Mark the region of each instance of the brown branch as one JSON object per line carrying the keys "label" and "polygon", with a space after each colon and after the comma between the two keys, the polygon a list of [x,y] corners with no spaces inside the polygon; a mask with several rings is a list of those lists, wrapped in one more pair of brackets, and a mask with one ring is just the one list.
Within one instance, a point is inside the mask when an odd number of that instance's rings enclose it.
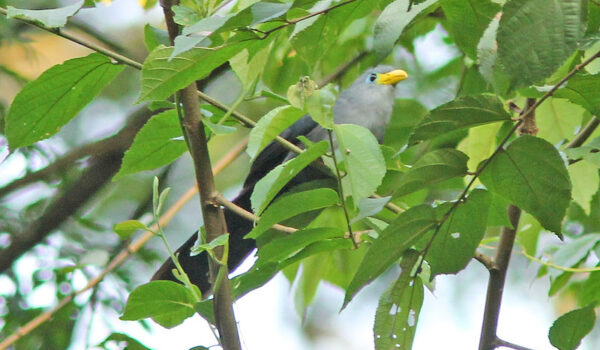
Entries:
{"label": "brown branch", "polygon": [[[81,294],[98,285],[106,276],[117,268],[131,256],[141,249],[145,243],[155,236],[153,232],[147,231],[121,251],[110,261],[105,269],[97,276],[89,282],[86,286],[61,300],[57,306],[43,313],[35,318],[6,338],[0,344],[0,350],[5,350],[21,338],[25,336],[50,319],[53,315],[72,301],[74,297]],[[196,195],[198,187],[194,186],[181,196],[160,218],[160,226],[165,227],[179,210]],[[247,143],[247,139],[236,146],[214,166],[213,171],[215,175],[219,173],[243,152]],[[151,228],[152,231],[157,231],[158,225],[154,224]]]}
{"label": "brown branch", "polygon": [[476,252],[474,258],[482,264],[487,269],[491,271],[491,270],[495,268],[494,262],[491,258],[484,254],[479,252]]}
{"label": "brown branch", "polygon": [[[515,239],[521,213],[521,209],[511,204],[508,207],[508,215],[511,227],[505,226],[501,229],[500,239],[493,262],[493,266],[489,271],[490,275],[488,283],[485,307],[480,341],[479,346],[479,350],[492,350],[499,346],[497,332],[498,323],[506,276]],[[522,115],[523,126],[518,129],[520,135],[536,135],[538,131],[536,124],[533,107],[540,104],[534,99],[528,98],[526,102],[526,108]]]}
{"label": "brown branch", "polygon": [[[48,205],[43,214],[20,233],[11,236],[11,244],[0,252],[0,272],[10,267],[14,261],[24,253],[43,240],[54,230],[90,200],[112,177],[120,167],[122,156],[129,145],[125,141],[122,148],[109,153],[94,156],[90,161],[90,165],[83,172],[78,179],[62,188],[58,196]],[[129,143],[133,139],[133,135],[139,130],[153,113],[142,107],[133,114],[127,126],[117,134],[122,136],[124,141],[128,138],[124,135],[129,135]]]}
{"label": "brown branch", "polygon": [[[184,131],[184,135],[193,161],[196,177],[196,182],[199,189],[200,201],[207,241],[210,242],[227,232],[223,211],[214,201],[216,192],[207,143],[207,139],[204,129],[195,82],[178,92],[183,111],[181,122]],[[224,350],[242,350],[233,309],[233,302],[227,270],[227,266],[220,265],[218,261],[223,260],[225,253],[221,246],[214,249],[215,258],[211,255],[209,259],[209,267],[211,282],[215,291],[213,306],[215,317],[215,323],[219,333],[220,342]],[[171,43],[179,33],[179,29],[173,18],[171,7],[178,1],[161,0],[161,5],[163,9]]]}

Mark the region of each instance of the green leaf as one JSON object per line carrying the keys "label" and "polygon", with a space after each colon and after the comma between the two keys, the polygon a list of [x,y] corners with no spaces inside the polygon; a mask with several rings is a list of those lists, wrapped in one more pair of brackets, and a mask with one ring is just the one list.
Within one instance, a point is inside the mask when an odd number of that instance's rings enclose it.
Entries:
{"label": "green leaf", "polygon": [[499,122],[494,124],[488,124],[475,127],[469,129],[468,137],[462,140],[457,148],[459,150],[465,153],[469,159],[467,163],[468,169],[474,172],[481,161],[490,157],[493,153],[496,147],[496,137],[502,125]]}
{"label": "green leaf", "polygon": [[209,128],[212,133],[216,135],[222,135],[235,133],[238,129],[236,127],[230,126],[214,123],[203,117],[202,121],[205,126]]}
{"label": "green leaf", "polygon": [[228,244],[229,234],[222,234],[207,243],[201,244],[198,240],[190,251],[190,255],[193,256],[197,255],[205,251],[211,251],[220,246],[224,246]]}
{"label": "green leaf", "polygon": [[394,197],[399,197],[419,190],[454,177],[464,176],[467,172],[467,163],[468,157],[458,150],[446,148],[431,151],[422,157],[407,171],[397,180],[396,184],[397,188],[394,193]]}
{"label": "green leaf", "polygon": [[587,109],[588,111],[594,115],[600,115],[600,73],[592,75],[588,74],[577,74],[569,80],[566,86],[558,90],[554,94],[555,97],[564,98]]}
{"label": "green leaf", "polygon": [[144,25],[144,42],[148,51],[150,52],[160,45],[169,45],[169,38],[168,34],[165,30],[159,29],[154,27],[149,24]]}
{"label": "green leaf", "polygon": [[312,119],[325,129],[333,129],[334,119],[333,109],[336,101],[336,88],[331,84],[329,84],[319,89],[307,97],[305,103],[305,109],[310,115]]}
{"label": "green leaf", "polygon": [[249,140],[246,152],[253,159],[274,139],[283,131],[299,119],[304,115],[303,111],[291,106],[281,106],[272,110],[262,117],[251,131],[249,136]]}
{"label": "green leaf", "polygon": [[413,271],[419,260],[420,254],[414,250],[408,250],[404,255],[400,263],[401,271],[400,277],[391,285],[381,297],[378,304],[375,317],[374,328],[375,349],[379,350],[402,349],[411,349],[416,329],[417,321],[423,301],[424,294],[423,285],[420,277],[412,277]]}
{"label": "green leaf", "polygon": [[[552,256],[552,262],[558,266],[569,267],[575,266],[584,260],[597,245],[600,240],[600,234],[587,234],[577,238],[560,247]],[[563,271],[557,270],[551,270],[550,275],[553,278],[563,273]]]}
{"label": "green leaf", "polygon": [[391,196],[376,198],[363,198],[359,200],[358,207],[359,212],[357,216],[353,218],[350,222],[351,224],[356,222],[362,219],[367,217],[372,216],[380,212],[390,200]]}
{"label": "green leaf", "polygon": [[576,48],[585,31],[586,1],[582,0],[566,0],[558,1],[536,0],[510,0],[504,6],[497,34],[498,52],[498,61],[509,78],[509,86],[514,89],[530,85],[548,77],[568,59]]}
{"label": "green leaf", "polygon": [[128,335],[121,333],[112,333],[101,343],[97,346],[102,346],[106,349],[110,349],[113,347],[107,347],[107,343],[114,342],[119,344],[126,343],[127,345],[125,349],[130,350],[152,350],[146,347],[141,343],[137,340],[133,338]]}
{"label": "green leaf", "polygon": [[569,166],[568,171],[573,186],[572,193],[573,200],[581,206],[587,214],[589,212],[593,195],[598,191],[600,181],[598,171],[598,166],[588,162],[578,162]]}
{"label": "green leaf", "polygon": [[383,144],[390,146],[396,150],[400,149],[406,145],[410,135],[414,129],[429,112],[425,107],[416,100],[406,99],[396,99],[391,119],[387,126]]}
{"label": "green leaf", "polygon": [[459,204],[446,220],[433,240],[426,258],[431,268],[432,277],[439,274],[449,274],[456,273],[463,269],[475,255],[475,251],[483,237],[487,226],[488,214],[491,201],[491,195],[486,191],[477,189],[472,191],[466,201]]}
{"label": "green leaf", "polygon": [[363,17],[369,14],[377,5],[377,1],[354,1],[334,9],[324,15],[319,16],[313,23],[309,24],[300,22],[296,25],[295,29],[296,33],[291,40],[291,44],[298,53],[299,56],[311,66],[316,62],[320,60],[329,49],[336,47],[335,43],[339,38],[340,33],[355,20]]}
{"label": "green leaf", "polygon": [[377,188],[381,183],[386,171],[385,161],[380,147],[374,135],[367,128],[352,124],[338,124],[334,126],[334,130],[340,153],[345,166],[351,190],[351,194],[357,206],[360,199],[370,196]]}
{"label": "green leaf", "polygon": [[144,230],[151,230],[141,222],[137,220],[128,220],[117,224],[113,227],[113,231],[119,235],[123,239],[127,238],[132,235],[136,231],[141,229]]}
{"label": "green leaf", "polygon": [[[558,144],[566,140],[572,139],[580,128],[582,123],[582,118],[585,112],[583,108],[564,99],[550,98],[536,109],[536,119],[539,132],[537,136],[544,139],[553,144]],[[566,114],[570,117],[565,118]]]}
{"label": "green leaf", "polygon": [[189,26],[201,20],[201,18],[197,12],[193,9],[186,6],[180,5],[176,5],[171,7],[174,14],[173,19],[177,24],[184,26]]}
{"label": "green leaf", "polygon": [[229,61],[232,69],[242,83],[242,90],[247,91],[254,85],[256,84],[256,80],[261,76],[266,66],[270,51],[270,47],[265,47],[251,57],[248,50],[244,50],[234,57]]}
{"label": "green leaf", "polygon": [[347,305],[357,292],[364,286],[372,281],[384,272],[405,253],[405,251],[422,238],[432,229],[434,228],[437,222],[435,210],[426,204],[413,207],[402,213],[393,221],[389,225],[372,244],[369,248],[356,273],[346,290],[343,308]]}
{"label": "green leaf", "polygon": [[374,48],[378,58],[382,58],[388,55],[392,50],[395,44],[411,21],[417,17],[421,12],[437,2],[437,0],[430,0],[424,1],[409,8],[409,0],[396,0],[387,6],[376,21],[374,31]]}
{"label": "green leaf", "polygon": [[443,10],[448,24],[448,28],[454,39],[458,47],[472,59],[477,59],[477,44],[486,29],[493,18],[500,10],[500,6],[490,0],[442,0],[441,5]]}
{"label": "green leaf", "polygon": [[409,143],[413,143],[441,136],[453,131],[490,123],[510,120],[510,115],[505,111],[502,103],[495,95],[487,94],[481,94],[483,95],[467,96],[460,97],[437,108],[431,111],[429,115],[425,116],[421,122],[416,128],[410,138]]}
{"label": "green leaf", "polygon": [[192,294],[181,284],[171,281],[154,281],[140,286],[133,290],[129,296],[124,313],[119,319],[129,321],[133,321],[151,317],[154,321],[167,328],[175,327],[194,314],[194,303]]}
{"label": "green leaf", "polygon": [[43,10],[29,10],[16,8],[11,6],[7,6],[7,18],[16,18],[34,21],[46,27],[53,28],[63,27],[68,19],[79,11],[79,10],[84,4],[84,0],[81,0],[71,5],[60,8]]}
{"label": "green leaf", "polygon": [[170,110],[154,116],[146,123],[138,133],[129,149],[125,153],[120,170],[114,177],[115,180],[127,175],[142,171],[155,169],[171,163],[180,157],[187,149],[185,142],[173,140],[182,135],[181,127],[178,120],[177,111]]}
{"label": "green leaf", "polygon": [[303,152],[294,158],[284,163],[279,165],[271,171],[264,177],[258,181],[251,196],[252,209],[256,215],[260,215],[267,206],[285,185],[303,169],[317,159],[326,153],[329,147],[329,143],[325,141],[321,141],[310,146]]}
{"label": "green leaf", "polygon": [[298,253],[311,244],[333,238],[344,238],[344,233],[340,228],[320,227],[318,228],[310,228],[297,231],[293,233],[274,240],[259,248],[258,253],[261,264],[265,262],[280,261],[288,258],[297,253]]}
{"label": "green leaf", "polygon": [[173,51],[173,47],[169,47],[159,46],[151,52],[144,62],[142,70],[142,89],[137,101],[137,103],[144,101],[162,100],[166,99],[177,91],[187,86],[195,81],[205,77],[216,68],[227,61],[250,44],[247,42],[232,44],[219,49],[211,48],[195,48],[169,59]]}
{"label": "green leaf", "polygon": [[281,269],[297,262],[303,260],[308,257],[319,253],[332,251],[339,250],[349,250],[354,249],[352,242],[346,238],[335,238],[329,239],[321,240],[317,242],[310,244],[303,249],[299,252],[290,258],[280,263],[280,269]]}
{"label": "green leaf", "polygon": [[248,7],[231,17],[219,30],[219,32],[229,31],[234,29],[251,26],[273,20],[282,16],[291,8],[292,4],[290,3],[284,3],[264,1],[261,1]]}
{"label": "green leaf", "polygon": [[571,185],[566,168],[562,159],[555,148],[548,141],[526,135],[518,138],[510,144],[506,150],[501,150],[482,172],[480,179],[489,190],[507,199],[517,206],[530,213],[541,223],[543,227],[560,235],[561,231],[561,222],[565,214],[571,198]]}
{"label": "green leaf", "polygon": [[73,118],[122,70],[123,66],[114,64],[104,55],[97,53],[93,53],[88,56],[69,60],[46,71],[35,80],[28,83],[16,96],[6,116],[6,133],[11,149],[30,145],[40,140],[48,138],[58,132],[60,128]]}
{"label": "green leaf", "polygon": [[583,337],[591,331],[594,325],[596,318],[593,305],[590,305],[583,308],[571,311],[558,318],[553,324],[549,331],[548,337],[552,345],[558,349],[563,350],[572,350],[578,347]]}
{"label": "green leaf", "polygon": [[317,189],[290,194],[277,199],[265,210],[257,224],[245,237],[255,239],[270,228],[275,224],[305,212],[331,206],[337,204],[339,199],[336,192],[327,188],[319,188]]}

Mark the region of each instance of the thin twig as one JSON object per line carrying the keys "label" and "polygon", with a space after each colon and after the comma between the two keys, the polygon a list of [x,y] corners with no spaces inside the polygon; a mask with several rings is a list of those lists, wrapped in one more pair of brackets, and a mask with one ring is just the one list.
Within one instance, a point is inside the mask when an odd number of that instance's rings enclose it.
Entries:
{"label": "thin twig", "polygon": [[580,147],[593,133],[600,124],[600,120],[597,117],[593,116],[589,121],[571,141],[565,145],[565,148],[573,148]]}
{"label": "thin twig", "polygon": [[495,269],[495,265],[493,260],[491,258],[484,254],[479,252],[476,252],[474,258],[487,268],[489,270]]}
{"label": "thin twig", "polygon": [[498,338],[495,343],[497,348],[501,346],[517,350],[533,350],[533,349],[518,345]]}
{"label": "thin twig", "polygon": [[336,174],[336,179],[338,187],[338,193],[341,205],[344,213],[349,235],[349,236],[356,250],[358,246],[351,228],[350,218],[345,202],[345,197],[342,184],[342,178],[339,170],[339,166],[335,152],[334,145],[333,135],[332,130],[328,129],[327,131],[330,143],[332,159]]}

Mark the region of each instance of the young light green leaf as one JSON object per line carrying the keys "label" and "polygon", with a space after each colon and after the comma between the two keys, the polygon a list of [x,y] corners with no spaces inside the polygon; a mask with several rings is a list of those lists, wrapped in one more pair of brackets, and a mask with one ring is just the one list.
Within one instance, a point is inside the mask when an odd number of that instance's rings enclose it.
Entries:
{"label": "young light green leaf", "polygon": [[88,56],[69,60],[46,71],[35,80],[28,83],[16,96],[6,116],[6,133],[11,149],[30,145],[40,140],[48,138],[58,132],[62,126],[69,122],[73,118],[122,70],[124,66],[113,64],[110,59],[100,53],[93,53]]}
{"label": "young light green leaf", "polygon": [[497,4],[490,0],[442,0],[441,5],[447,21],[448,29],[453,36],[457,46],[471,58],[477,60],[477,44],[493,17],[499,12],[501,7]]}
{"label": "young light green leaf", "polygon": [[571,311],[559,317],[553,324],[549,331],[548,338],[553,346],[560,350],[573,350],[577,348],[584,336],[588,334],[592,329],[595,323],[596,317],[594,310],[594,305],[589,305],[583,308]]}
{"label": "young light green leaf", "polygon": [[408,250],[403,256],[400,263],[401,271],[400,277],[388,287],[386,291],[381,297],[378,304],[375,317],[374,328],[375,349],[379,350],[398,349],[411,349],[415,333],[418,318],[423,301],[424,294],[423,285],[420,277],[413,277],[412,274],[414,269],[420,258],[420,254],[414,250]]}
{"label": "young light green leaf", "polygon": [[120,319],[128,321],[135,321],[150,317],[156,322],[166,328],[172,328],[180,324],[186,319],[194,314],[194,300],[190,291],[185,287],[178,283],[170,281],[152,281],[152,282],[142,285],[133,290],[129,296],[124,312]]}
{"label": "young light green leaf", "polygon": [[257,224],[252,231],[244,237],[255,239],[275,224],[287,219],[308,211],[325,208],[337,204],[339,199],[336,192],[327,188],[319,188],[317,189],[290,194],[277,199],[265,210]]}
{"label": "young light green leaf", "polygon": [[137,220],[128,220],[117,224],[113,227],[113,231],[119,235],[123,239],[125,239],[132,235],[136,231],[140,229],[150,231],[150,230],[146,225],[141,222]]}
{"label": "young light green leaf", "polygon": [[211,251],[220,246],[225,246],[228,242],[229,238],[229,234],[222,234],[211,241],[207,243],[200,244],[198,240],[190,251],[190,255],[193,256],[197,255],[205,251]]}
{"label": "young light green leaf", "polygon": [[430,6],[436,3],[438,0],[427,0],[409,7],[409,0],[396,0],[387,6],[376,21],[374,31],[374,48],[377,55],[380,59],[386,56],[392,51],[394,45],[411,21]]}
{"label": "young light green leaf", "polygon": [[241,43],[231,44],[219,49],[215,48],[195,48],[169,59],[173,51],[173,47],[169,47],[159,46],[151,52],[144,62],[142,70],[142,89],[137,101],[138,103],[143,101],[164,100],[179,90],[187,86],[194,81],[204,78],[212,71],[249,45],[249,42],[239,42]]}
{"label": "young light green leaf", "polygon": [[430,185],[438,183],[454,177],[463,176],[467,174],[467,163],[468,157],[458,150],[447,148],[430,151],[422,157],[407,171],[400,177],[396,183],[396,190],[393,196],[398,197],[411,193],[424,188]]}
{"label": "young light green leaf", "polygon": [[253,159],[279,134],[303,116],[304,112],[292,106],[282,106],[274,109],[269,112],[260,119],[255,127],[250,131],[248,146],[246,151],[250,156]]}
{"label": "young light green leaf", "polygon": [[333,109],[336,99],[336,92],[335,87],[331,83],[317,90],[306,98],[304,108],[310,114],[311,118],[324,128],[329,129],[333,129],[334,121]]}
{"label": "young light green leaf", "polygon": [[[459,204],[457,208],[453,211],[444,223],[433,240],[426,258],[431,268],[432,277],[439,274],[451,274],[456,273],[463,269],[473,257],[478,246],[484,235],[487,225],[488,214],[491,201],[491,195],[486,191],[477,189],[473,190],[465,202]],[[442,209],[447,210],[445,205]]]}
{"label": "young light green leaf", "polygon": [[343,307],[344,308],[361,288],[372,281],[384,272],[396,261],[413,245],[421,238],[423,238],[437,224],[437,220],[435,210],[426,204],[413,207],[402,213],[393,221],[389,225],[372,244],[369,248],[356,273],[346,290]]}
{"label": "young light green leaf", "polygon": [[507,199],[517,206],[530,213],[541,223],[543,227],[560,235],[561,231],[561,222],[565,214],[571,198],[571,185],[567,170],[562,159],[555,148],[547,141],[531,136],[525,135],[518,138],[510,144],[506,150],[501,150],[482,172],[480,179],[489,190]]}
{"label": "young light green leaf", "polygon": [[467,96],[460,97],[433,110],[426,116],[416,128],[410,138],[409,143],[413,143],[429,139],[446,134],[453,131],[490,123],[510,120],[510,115],[505,111],[502,103],[495,95],[487,94],[481,94],[483,95]]}
{"label": "young light green leaf", "polygon": [[69,18],[78,12],[80,8],[84,5],[84,0],[81,0],[71,5],[56,9],[38,10],[29,10],[16,8],[11,6],[7,6],[7,18],[17,18],[29,20],[32,20],[44,26],[51,28],[56,28],[63,27]]}
{"label": "young light green leaf", "polygon": [[370,196],[377,188],[381,183],[386,171],[385,161],[380,147],[374,135],[367,128],[352,124],[338,124],[334,126],[334,130],[341,156],[345,166],[350,185],[352,198],[357,206],[360,199]]}
{"label": "young light green leaf", "polygon": [[530,85],[548,77],[565,62],[577,47],[584,34],[586,25],[586,7],[587,1],[576,0],[549,1],[545,0],[510,0],[504,6],[497,34],[498,52],[498,61],[509,78],[510,88],[515,89]]}
{"label": "young light green leaf", "polygon": [[[587,234],[572,240],[566,244],[559,247],[552,257],[553,263],[559,266],[569,267],[573,267],[585,259],[590,253],[597,246],[600,241],[600,234],[595,233],[593,234]],[[552,269],[548,274],[554,279],[565,271]]]}
{"label": "young light green leaf", "polygon": [[144,25],[144,42],[148,51],[150,52],[160,45],[169,45],[169,40],[168,33],[164,30],[156,28],[149,24]]}
{"label": "young light green leaf", "polygon": [[258,181],[251,196],[252,209],[255,214],[261,215],[266,207],[286,184],[303,169],[317,159],[326,153],[330,144],[325,141],[321,141],[310,146],[303,152],[294,158],[278,166],[271,171],[264,177]]}
{"label": "young light green leaf", "polygon": [[147,170],[152,170],[171,163],[180,157],[187,150],[186,143],[173,140],[173,139],[182,135],[176,110],[170,110],[154,116],[146,123],[138,133],[129,149],[125,153],[120,170],[114,177],[115,180],[123,176]]}

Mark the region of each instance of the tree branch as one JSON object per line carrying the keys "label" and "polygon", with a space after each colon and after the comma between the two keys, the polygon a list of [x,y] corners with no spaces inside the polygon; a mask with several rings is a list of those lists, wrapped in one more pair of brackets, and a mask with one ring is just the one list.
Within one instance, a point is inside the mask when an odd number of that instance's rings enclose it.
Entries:
{"label": "tree branch", "polygon": [[[214,181],[204,128],[195,82],[178,92],[181,104],[184,112],[181,121],[188,147],[193,160],[196,177],[196,182],[199,189],[200,201],[206,234],[206,241],[210,242],[227,232],[223,210],[213,201],[217,193]],[[222,266],[218,262],[224,258],[224,250],[221,246],[214,249],[215,257],[209,257],[209,267],[211,282],[215,291],[213,306],[216,326],[219,331],[220,342],[224,350],[240,350],[241,346],[236,322],[233,310],[233,303],[226,265]],[[161,0],[161,5],[163,9],[171,43],[179,33],[179,29],[173,18],[172,5],[178,1]],[[216,288],[217,276],[224,276],[218,280],[218,288]]]}

